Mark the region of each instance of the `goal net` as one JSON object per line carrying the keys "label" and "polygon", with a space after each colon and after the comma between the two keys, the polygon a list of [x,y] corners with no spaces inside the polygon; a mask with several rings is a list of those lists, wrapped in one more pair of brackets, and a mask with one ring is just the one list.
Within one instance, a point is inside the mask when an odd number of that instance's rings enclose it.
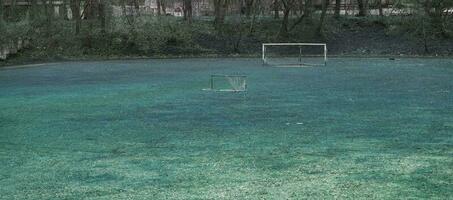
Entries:
{"label": "goal net", "polygon": [[325,43],[264,43],[262,46],[262,56],[263,64],[269,65],[280,66],[291,66],[295,67],[302,66],[325,66],[327,63],[327,47]]}
{"label": "goal net", "polygon": [[241,75],[211,75],[209,84],[210,86],[208,90],[216,91],[235,92],[243,92],[247,91],[247,76]]}

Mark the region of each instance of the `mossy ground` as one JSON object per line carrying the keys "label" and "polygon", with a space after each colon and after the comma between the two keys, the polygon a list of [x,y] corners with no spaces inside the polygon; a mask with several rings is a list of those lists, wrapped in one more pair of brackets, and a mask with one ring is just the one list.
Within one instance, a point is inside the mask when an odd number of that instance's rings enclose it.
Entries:
{"label": "mossy ground", "polygon": [[[33,67],[0,69],[0,198],[7,199],[259,199],[299,199],[303,198],[328,199],[363,199],[428,198],[449,199],[453,197],[453,87],[453,59],[404,59],[392,61],[383,59],[333,58],[326,67],[286,68],[263,67],[258,59],[173,59],[59,63]],[[249,91],[245,96],[240,93],[218,93],[205,91],[211,74],[248,74]]]}

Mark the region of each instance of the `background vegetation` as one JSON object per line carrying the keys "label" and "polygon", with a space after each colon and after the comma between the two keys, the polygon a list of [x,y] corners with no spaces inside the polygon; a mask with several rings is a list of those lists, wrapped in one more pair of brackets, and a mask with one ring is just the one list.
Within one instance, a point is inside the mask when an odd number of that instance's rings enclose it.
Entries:
{"label": "background vegetation", "polygon": [[[346,16],[342,12],[341,1],[323,0],[317,4],[311,0],[214,0],[210,1],[213,11],[205,16],[192,16],[192,0],[181,0],[184,6],[184,17],[175,17],[165,13],[165,5],[176,1],[158,1],[159,11],[153,15],[142,14],[139,8],[143,1],[131,0],[108,1],[104,0],[64,0],[64,13],[68,13],[67,9],[71,10],[72,16],[64,15],[57,16],[53,11],[53,5],[56,1],[43,2],[36,0],[29,1],[31,6],[16,6],[16,0],[11,1],[9,6],[2,5],[7,1],[0,0],[0,44],[21,39],[29,40],[31,45],[12,60],[42,60],[72,58],[138,57],[143,56],[152,57],[225,55],[251,55],[259,53],[260,44],[264,42],[328,42],[330,54],[363,55],[453,55],[453,49],[453,0],[395,0],[390,6],[380,1],[357,0],[359,14]],[[113,6],[122,8],[122,15],[118,16],[113,14]],[[369,15],[371,9],[378,10],[378,14]],[[384,9],[391,9],[394,14],[386,14]]]}

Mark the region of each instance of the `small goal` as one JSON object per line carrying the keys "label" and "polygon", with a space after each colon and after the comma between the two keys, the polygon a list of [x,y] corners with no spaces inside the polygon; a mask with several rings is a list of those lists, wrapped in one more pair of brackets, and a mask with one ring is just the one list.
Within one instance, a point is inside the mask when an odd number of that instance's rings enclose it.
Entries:
{"label": "small goal", "polygon": [[211,75],[209,83],[209,88],[204,90],[216,91],[225,92],[246,92],[247,90],[247,76],[243,75],[224,75],[214,74],[216,75]]}
{"label": "small goal", "polygon": [[289,67],[314,66],[327,66],[327,45],[324,43],[262,43],[262,58],[263,64],[268,65],[274,66]]}

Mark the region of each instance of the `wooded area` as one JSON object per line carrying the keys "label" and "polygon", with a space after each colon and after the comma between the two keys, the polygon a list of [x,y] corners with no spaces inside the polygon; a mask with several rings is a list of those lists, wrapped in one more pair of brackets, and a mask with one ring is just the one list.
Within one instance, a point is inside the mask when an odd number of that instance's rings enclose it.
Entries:
{"label": "wooded area", "polygon": [[[402,36],[423,45],[423,53],[441,53],[431,49],[430,41],[451,41],[453,33],[453,0],[396,0],[392,1],[376,0],[201,0],[157,0],[153,1],[137,0],[51,0],[47,1],[33,0],[0,0],[0,42],[3,49],[19,40],[25,39],[30,42],[29,48],[34,57],[74,56],[91,55],[99,56],[122,55],[152,56],[161,55],[194,55],[213,54],[252,53],[251,49],[263,42],[288,41],[334,41],[337,33],[343,31],[344,27],[356,27],[359,32],[362,25],[380,27],[388,35]],[[453,54],[448,48],[440,54]]]}

